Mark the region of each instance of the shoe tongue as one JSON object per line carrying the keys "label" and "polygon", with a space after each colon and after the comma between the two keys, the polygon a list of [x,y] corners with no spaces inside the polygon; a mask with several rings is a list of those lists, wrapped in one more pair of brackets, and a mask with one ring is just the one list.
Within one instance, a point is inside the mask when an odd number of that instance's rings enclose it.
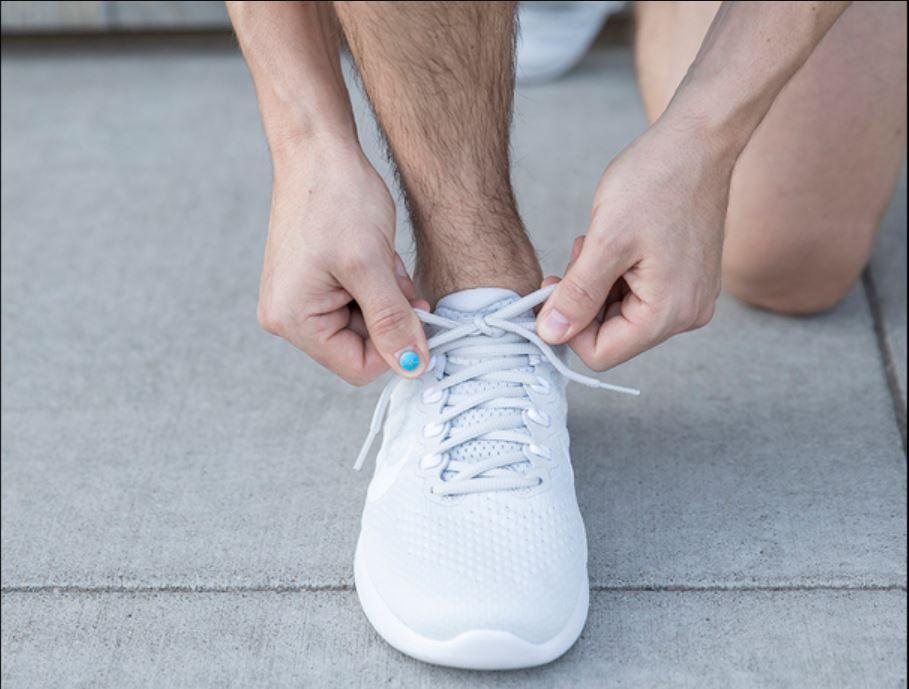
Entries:
{"label": "shoe tongue", "polygon": [[[494,312],[519,299],[520,295],[511,290],[499,288],[475,288],[455,292],[444,297],[437,303],[435,314],[451,320],[459,321]],[[512,452],[520,445],[507,441],[477,439],[465,443],[451,450],[451,458],[465,462],[478,462],[502,452]],[[453,420],[452,427],[455,431],[468,425],[478,423],[493,417],[507,417],[520,419],[521,412],[511,409],[475,408],[460,415]],[[502,384],[478,380],[470,380],[451,387],[453,393],[474,394]],[[449,370],[456,371],[480,360],[461,357],[456,350],[450,353]],[[524,463],[509,466],[513,470],[523,471]],[[525,312],[518,318],[533,318],[532,311]]]}
{"label": "shoe tongue", "polygon": [[521,297],[514,291],[501,288],[473,288],[452,293],[439,300],[436,307],[436,314],[454,320],[462,320],[468,317],[472,317],[478,313],[487,313],[497,310]]}

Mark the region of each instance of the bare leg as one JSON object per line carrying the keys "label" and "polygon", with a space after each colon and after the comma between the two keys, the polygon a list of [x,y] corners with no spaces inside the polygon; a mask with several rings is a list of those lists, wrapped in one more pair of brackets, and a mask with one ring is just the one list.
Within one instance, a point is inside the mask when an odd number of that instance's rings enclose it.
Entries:
{"label": "bare leg", "polygon": [[335,2],[336,10],[368,95],[385,135],[399,175],[414,226],[418,257],[416,277],[423,294],[433,302],[451,291],[475,287],[505,287],[524,294],[538,288],[541,278],[540,266],[519,217],[510,181],[509,136],[514,80],[513,72],[514,4],[510,2]]}
{"label": "bare leg", "polygon": [[[852,5],[838,20],[802,68],[780,94],[738,162],[732,179],[723,263],[724,285],[736,296],[755,305],[787,313],[809,313],[832,306],[846,294],[867,262],[880,219],[891,196],[905,151],[906,89],[906,2],[865,2]],[[638,2],[636,54],[640,87],[648,114],[653,120],[662,112],[695,55],[719,3]]]}

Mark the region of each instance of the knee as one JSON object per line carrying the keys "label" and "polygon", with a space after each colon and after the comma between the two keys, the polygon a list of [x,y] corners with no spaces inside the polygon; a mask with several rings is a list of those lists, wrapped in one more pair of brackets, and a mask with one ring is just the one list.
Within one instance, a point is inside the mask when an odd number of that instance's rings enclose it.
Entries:
{"label": "knee", "polygon": [[[819,233],[806,232],[803,227],[800,233],[787,235],[787,240],[769,244],[764,240],[745,246],[732,244],[724,255],[723,280],[726,290],[744,302],[754,306],[787,315],[805,315],[819,313],[833,308],[843,300],[857,281],[869,257],[874,231],[864,233],[868,241],[853,241],[858,234],[853,227],[850,232],[837,235],[830,227]],[[752,235],[760,237],[781,236],[777,233],[756,233]],[[811,236],[819,238],[812,242]]]}
{"label": "knee", "polygon": [[831,309],[841,302],[850,291],[855,282],[855,277],[848,280],[830,281],[822,285],[786,287],[777,281],[773,284],[745,283],[732,278],[727,281],[727,290],[741,301],[753,306],[786,315],[798,316],[820,313]]}

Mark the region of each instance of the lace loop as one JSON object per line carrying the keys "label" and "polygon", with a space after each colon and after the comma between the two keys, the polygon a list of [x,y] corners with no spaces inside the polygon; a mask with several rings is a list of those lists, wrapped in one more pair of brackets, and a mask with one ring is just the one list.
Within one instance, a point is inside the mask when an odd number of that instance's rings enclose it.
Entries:
{"label": "lace loop", "polygon": [[[538,486],[542,479],[537,471],[513,471],[508,467],[535,457],[551,458],[551,451],[532,442],[526,425],[528,413],[540,421],[549,421],[531,405],[526,388],[549,391],[549,383],[524,369],[529,362],[546,360],[566,379],[590,387],[637,395],[639,390],[606,383],[573,371],[558,356],[535,332],[535,321],[520,316],[545,301],[556,287],[551,286],[536,291],[489,314],[476,316],[466,321],[456,321],[419,310],[414,311],[421,320],[438,331],[427,339],[436,380],[431,388],[441,396],[448,390],[448,398],[435,423],[444,425],[445,430],[427,456],[439,456],[439,481],[432,491],[439,495],[450,495]],[[468,463],[451,456],[451,450],[476,439],[503,441],[520,445],[519,451],[497,453],[495,457]],[[362,468],[372,444],[380,431],[393,391],[405,379],[397,379],[389,382],[383,390],[374,412],[369,431],[354,466],[356,470]],[[450,423],[459,416],[479,407],[520,411],[518,422],[509,419],[493,418],[456,428]],[[474,380],[500,383],[487,390],[470,394],[462,393],[452,388]],[[456,351],[463,358],[476,357],[479,361],[465,365],[458,371],[446,371],[449,354]],[[442,479],[447,474],[454,478]]]}

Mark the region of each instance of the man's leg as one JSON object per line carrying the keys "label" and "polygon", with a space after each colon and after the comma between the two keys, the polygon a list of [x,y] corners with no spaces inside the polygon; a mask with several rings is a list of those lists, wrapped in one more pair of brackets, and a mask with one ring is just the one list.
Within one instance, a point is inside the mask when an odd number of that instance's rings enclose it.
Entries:
{"label": "man's leg", "polygon": [[[905,151],[906,89],[906,4],[902,2],[862,2],[848,8],[778,98],[741,157],[734,172],[730,196],[723,269],[724,285],[736,296],[755,305],[787,313],[811,313],[834,305],[848,292],[868,260],[879,221],[890,199]],[[649,117],[654,120],[663,111],[697,51],[719,3],[638,2],[636,54],[640,86]]]}
{"label": "man's leg", "polygon": [[509,132],[513,94],[514,2],[335,2],[336,10],[368,95],[394,158],[413,222],[418,255],[416,277],[424,296],[433,302],[449,292],[476,287],[504,287],[525,294],[539,287],[541,275],[538,259],[523,229],[511,187],[509,163]]}

